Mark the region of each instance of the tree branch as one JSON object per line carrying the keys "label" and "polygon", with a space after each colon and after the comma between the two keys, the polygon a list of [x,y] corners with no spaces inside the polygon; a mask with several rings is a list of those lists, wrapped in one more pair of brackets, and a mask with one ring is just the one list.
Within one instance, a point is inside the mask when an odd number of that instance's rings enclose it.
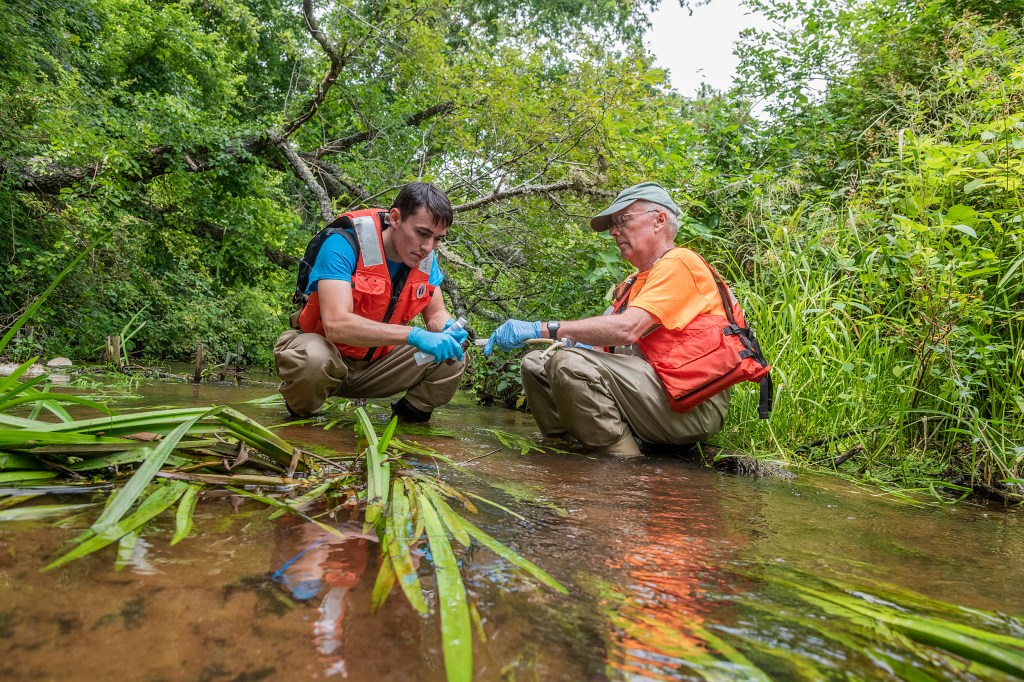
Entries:
{"label": "tree branch", "polygon": [[300,153],[301,157],[311,166],[317,170],[322,177],[329,178],[327,184],[335,186],[328,186],[328,190],[332,197],[338,197],[348,194],[353,196],[361,203],[368,203],[371,194],[363,187],[342,177],[341,169],[329,162],[316,158],[311,154]]}
{"label": "tree branch", "polygon": [[307,164],[296,152],[290,141],[278,135],[271,136],[271,138],[276,147],[281,150],[295,174],[315,196],[320,206],[321,215],[325,226],[331,223],[335,217],[332,204],[328,195],[323,186],[316,180]]}
{"label": "tree branch", "polygon": [[[311,153],[313,157],[319,158],[326,155],[340,153],[358,144],[372,140],[380,131],[372,128],[365,131],[354,133],[345,137],[336,139],[326,143]],[[405,125],[414,128],[430,118],[448,113],[454,109],[454,102],[448,101],[433,106],[418,112],[405,119]]]}
{"label": "tree branch", "polygon": [[283,128],[282,137],[287,139],[314,115],[325,99],[328,91],[335,83],[339,74],[346,64],[347,60],[343,50],[339,52],[325,32],[319,26],[316,20],[313,8],[312,0],[303,0],[303,12],[310,35],[320,44],[330,61],[330,67],[311,97],[305,108],[305,112],[289,123]]}
{"label": "tree branch", "polygon": [[475,200],[453,207],[453,212],[458,213],[471,210],[506,199],[531,194],[539,194],[569,190],[573,190],[581,193],[606,195],[608,193],[594,188],[601,182],[600,178],[589,179],[581,173],[573,173],[568,179],[555,183],[539,185],[523,185],[507,190],[493,193]]}
{"label": "tree branch", "polygon": [[[98,161],[86,166],[69,167],[53,163],[39,157],[28,159],[0,159],[0,175],[10,175],[13,180],[12,189],[43,195],[56,196],[62,189],[73,186],[87,179],[97,177],[104,169]],[[139,170],[138,181],[144,183],[171,171],[180,161],[184,162],[182,169],[191,172],[203,172],[213,167],[214,163],[210,161],[211,149],[200,148],[179,156],[180,151],[168,146],[161,145],[145,148],[135,159]],[[247,138],[239,146],[229,146],[219,151],[238,160],[264,152],[268,141],[267,135],[261,133]]]}

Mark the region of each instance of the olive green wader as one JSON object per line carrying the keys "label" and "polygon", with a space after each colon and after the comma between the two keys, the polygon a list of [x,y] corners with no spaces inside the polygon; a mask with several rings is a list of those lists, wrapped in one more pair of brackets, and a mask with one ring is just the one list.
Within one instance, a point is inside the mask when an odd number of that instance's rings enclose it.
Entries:
{"label": "olive green wader", "polygon": [[589,448],[621,456],[635,456],[641,453],[633,436],[650,443],[665,444],[684,444],[702,441],[722,430],[727,411],[731,389],[717,395],[684,413],[671,412],[661,383],[654,369],[640,356],[624,354],[614,354],[582,349],[562,349],[545,355],[543,351],[532,351],[525,356],[522,363],[523,385],[530,409],[542,433],[550,437],[571,436]]}
{"label": "olive green wader", "polygon": [[343,356],[324,336],[314,333],[302,333],[294,329],[284,332],[279,338],[274,349],[278,374],[282,381],[279,390],[291,410],[299,416],[308,416],[316,413],[328,397],[335,396],[350,398],[382,398],[406,391],[405,399],[415,408],[426,413],[449,402],[455,393],[466,364],[465,359],[448,364],[444,363],[417,365],[413,356],[417,349],[409,345],[400,345],[372,363]]}

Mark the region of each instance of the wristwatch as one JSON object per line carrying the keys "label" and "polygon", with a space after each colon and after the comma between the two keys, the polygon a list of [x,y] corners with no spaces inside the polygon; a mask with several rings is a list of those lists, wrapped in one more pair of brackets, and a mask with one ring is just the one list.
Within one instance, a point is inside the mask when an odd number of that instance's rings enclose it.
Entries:
{"label": "wristwatch", "polygon": [[549,321],[547,324],[547,329],[549,334],[549,338],[553,340],[557,338],[557,334],[561,324],[557,321]]}

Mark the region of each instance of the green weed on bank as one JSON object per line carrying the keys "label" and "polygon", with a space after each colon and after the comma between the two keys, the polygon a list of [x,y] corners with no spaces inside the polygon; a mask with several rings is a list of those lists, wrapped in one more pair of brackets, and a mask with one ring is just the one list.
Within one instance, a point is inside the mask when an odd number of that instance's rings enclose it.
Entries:
{"label": "green weed on bank", "polygon": [[[742,394],[725,440],[735,447],[782,456],[794,462],[830,466],[851,452],[843,471],[862,478],[933,490],[976,491],[1018,501],[1024,498],[1024,295],[1024,229],[1021,188],[1024,181],[1024,106],[999,94],[1024,89],[1024,69],[1000,70],[989,62],[985,37],[972,34],[961,56],[968,64],[950,64],[937,74],[941,88],[921,94],[916,106],[932,114],[909,127],[893,131],[888,144],[879,144],[873,162],[865,166],[845,202],[800,203],[800,190],[761,201],[763,223],[757,233],[739,234],[736,241],[746,244],[746,259],[731,264],[737,292],[775,367],[778,390],[775,416],[768,424],[756,422],[752,396]],[[965,83],[962,74],[969,65],[974,78]],[[1024,56],[1024,41],[1017,39],[1015,50]]]}

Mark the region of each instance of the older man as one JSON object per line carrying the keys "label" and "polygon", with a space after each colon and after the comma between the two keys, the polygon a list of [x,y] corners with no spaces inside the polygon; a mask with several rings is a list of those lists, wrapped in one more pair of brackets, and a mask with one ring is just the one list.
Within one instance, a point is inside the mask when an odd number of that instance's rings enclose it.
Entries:
{"label": "older man", "polygon": [[[439,285],[443,279],[433,251],[450,227],[454,216],[447,196],[431,183],[413,182],[402,187],[391,209],[366,209],[344,214],[312,240],[302,263],[296,300],[304,302],[292,329],[281,335],[274,349],[282,394],[291,413],[300,417],[315,414],[330,395],[354,398],[384,397],[405,391],[405,395],[392,405],[395,414],[407,421],[426,422],[435,408],[452,400],[465,366],[461,345],[468,333],[457,325],[447,311]],[[431,356],[431,363],[415,360],[416,350]],[[424,328],[408,326],[417,315],[422,316]]]}
{"label": "older man", "polygon": [[727,315],[723,302],[728,292],[701,257],[689,249],[675,247],[679,209],[663,187],[647,181],[622,191],[610,206],[590,221],[593,231],[610,231],[624,259],[638,269],[615,293],[611,314],[578,320],[542,322],[506,321],[491,335],[484,353],[490,353],[494,345],[506,351],[534,338],[566,339],[604,349],[572,347],[552,353],[528,352],[522,363],[522,381],[532,414],[544,435],[551,437],[573,437],[591,449],[629,458],[640,455],[638,440],[651,443],[682,444],[705,440],[722,429],[729,404],[729,387],[680,412],[680,402],[671,397],[674,382],[692,383],[692,377],[681,376],[676,370],[683,366],[699,375],[704,370],[699,357],[722,338],[722,326],[734,322]]}

